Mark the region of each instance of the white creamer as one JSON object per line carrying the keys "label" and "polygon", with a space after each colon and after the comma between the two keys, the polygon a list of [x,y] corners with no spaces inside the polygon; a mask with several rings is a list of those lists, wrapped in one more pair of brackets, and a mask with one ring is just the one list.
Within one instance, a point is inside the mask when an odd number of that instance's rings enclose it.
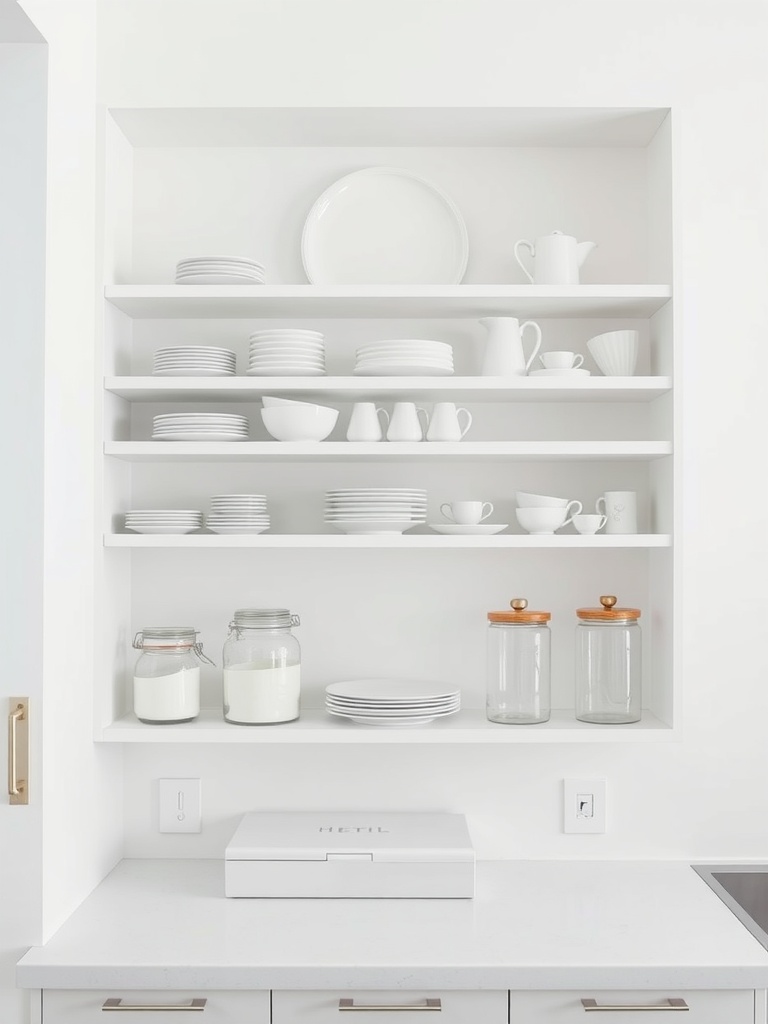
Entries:
{"label": "white creamer", "polygon": [[291,721],[299,717],[300,680],[301,667],[299,663],[275,667],[253,663],[227,667],[223,672],[224,702],[224,716],[227,722],[239,724],[268,724]]}

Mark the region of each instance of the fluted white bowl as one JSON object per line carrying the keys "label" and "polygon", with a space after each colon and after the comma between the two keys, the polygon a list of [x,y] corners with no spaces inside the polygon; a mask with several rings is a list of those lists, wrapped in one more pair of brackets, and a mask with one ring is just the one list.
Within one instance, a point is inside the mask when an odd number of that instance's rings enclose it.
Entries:
{"label": "fluted white bowl", "polygon": [[519,508],[543,508],[547,507],[558,508],[566,508],[571,499],[565,498],[561,498],[525,492],[516,492],[516,501]]}
{"label": "fluted white bowl", "polygon": [[293,406],[262,408],[261,413],[262,419],[269,434],[278,441],[321,441],[331,434],[339,415],[338,410],[321,406]]}
{"label": "fluted white bowl", "polygon": [[636,366],[638,353],[639,332],[635,330],[622,330],[601,334],[587,341],[587,347],[601,372],[607,376],[629,376],[634,374]]}

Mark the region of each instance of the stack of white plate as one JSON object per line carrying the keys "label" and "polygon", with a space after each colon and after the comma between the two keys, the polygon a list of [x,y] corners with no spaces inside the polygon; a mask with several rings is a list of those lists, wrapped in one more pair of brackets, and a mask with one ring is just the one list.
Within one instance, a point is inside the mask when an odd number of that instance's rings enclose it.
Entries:
{"label": "stack of white plate", "polygon": [[452,346],[446,343],[426,340],[404,339],[370,343],[356,350],[356,362],[354,373],[358,375],[388,376],[420,375],[429,376],[451,375],[454,371]]}
{"label": "stack of white plate", "polygon": [[159,349],[155,352],[153,374],[164,376],[215,376],[234,375],[236,371],[236,357],[234,352],[224,348],[204,346],[179,346]]}
{"label": "stack of white plate", "polygon": [[130,510],[125,513],[125,525],[128,530],[143,534],[186,534],[201,528],[203,524],[202,512],[195,510]]}
{"label": "stack of white plate", "polygon": [[309,376],[322,375],[326,373],[325,360],[324,337],[320,331],[292,329],[266,329],[255,332],[249,336],[249,366],[246,374],[259,376],[304,375]]}
{"label": "stack of white plate", "polygon": [[213,532],[219,534],[258,534],[270,529],[270,517],[267,510],[266,496],[251,494],[224,494],[211,497],[211,512],[206,518],[206,527]]}
{"label": "stack of white plate", "polygon": [[181,260],[177,263],[175,283],[195,285],[215,284],[220,285],[245,285],[264,284],[265,266],[249,258],[226,256],[203,256]]}
{"label": "stack of white plate", "polygon": [[425,724],[437,718],[454,714],[460,710],[460,691],[441,684],[411,680],[373,679],[334,683],[326,686],[326,710],[332,715],[352,720],[361,724],[398,727]]}
{"label": "stack of white plate", "polygon": [[231,441],[248,439],[248,419],[244,416],[232,414],[190,413],[181,414],[163,414],[154,416],[152,440],[179,441]]}
{"label": "stack of white plate", "polygon": [[425,522],[427,507],[426,491],[419,489],[389,488],[360,488],[326,491],[325,522],[348,534],[401,534],[405,531]]}

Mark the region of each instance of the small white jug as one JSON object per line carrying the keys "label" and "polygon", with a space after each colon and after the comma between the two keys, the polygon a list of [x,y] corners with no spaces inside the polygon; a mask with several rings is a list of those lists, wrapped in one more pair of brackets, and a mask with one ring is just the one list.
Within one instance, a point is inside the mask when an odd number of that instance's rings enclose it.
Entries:
{"label": "small white jug", "polygon": [[[490,376],[515,376],[526,375],[541,345],[542,337],[540,326],[535,321],[526,321],[520,324],[518,319],[513,317],[484,317],[479,321],[488,331],[482,366],[482,374]],[[526,362],[522,342],[523,332],[530,327],[536,336],[534,348]]]}
{"label": "small white jug", "polygon": [[424,414],[426,428],[428,419],[426,410],[417,406],[412,402],[395,402],[386,435],[388,441],[397,442],[423,441],[423,432],[419,415]]}
{"label": "small white jug", "polygon": [[[472,414],[465,408],[461,407],[457,408],[454,402],[436,402],[433,407],[433,411],[426,434],[426,441],[460,441],[466,434],[472,423]],[[462,430],[460,422],[460,417],[462,413],[466,418],[466,423]]]}
{"label": "small white jug", "polygon": [[384,408],[378,408],[374,402],[356,402],[353,406],[347,430],[346,437],[348,441],[359,442],[374,442],[381,441],[383,437],[383,431],[379,416],[383,416],[386,420],[385,427],[389,425],[389,415]]}

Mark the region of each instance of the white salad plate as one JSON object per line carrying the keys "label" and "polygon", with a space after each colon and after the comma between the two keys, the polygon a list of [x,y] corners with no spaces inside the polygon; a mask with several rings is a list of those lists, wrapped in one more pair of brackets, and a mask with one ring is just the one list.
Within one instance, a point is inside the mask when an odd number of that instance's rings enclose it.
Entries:
{"label": "white salad plate", "polygon": [[508,528],[508,524],[495,524],[482,523],[478,524],[467,525],[451,524],[429,524],[431,529],[440,534],[464,536],[465,535],[485,535],[487,536],[497,534]]}
{"label": "white salad plate", "polygon": [[191,345],[189,346],[172,346],[160,348],[155,351],[155,356],[174,355],[192,355],[211,356],[235,360],[235,352],[226,348],[214,346]]}
{"label": "white salad plate", "polygon": [[176,284],[185,285],[261,285],[265,283],[263,278],[249,278],[227,274],[195,274],[176,278]]}
{"label": "white salad plate", "polygon": [[270,526],[215,526],[207,525],[206,528],[217,534],[224,535],[251,534],[259,534],[267,531]]}
{"label": "white salad plate", "polygon": [[153,369],[153,375],[160,376],[199,377],[216,377],[236,375],[236,368],[229,369],[185,366],[177,366],[179,367],[161,368],[157,368]]}
{"label": "white salad plate", "polygon": [[250,368],[246,371],[246,375],[255,376],[317,376],[326,374],[326,370],[313,367],[306,367],[294,364],[263,367]]}
{"label": "white salad plate", "polygon": [[439,376],[452,375],[454,371],[453,367],[443,366],[436,366],[432,364],[422,363],[405,364],[400,362],[394,362],[390,364],[383,364],[379,366],[365,365],[357,365],[353,371],[353,375],[388,376]]}
{"label": "white salad plate", "polygon": [[179,260],[176,265],[179,266],[191,264],[196,264],[201,262],[208,263],[214,263],[229,262],[234,264],[260,267],[264,265],[250,257],[215,254],[217,255],[205,254],[198,257],[190,257]]}
{"label": "white salad plate", "polygon": [[356,349],[356,354],[361,357],[366,356],[402,352],[433,353],[441,356],[452,357],[453,351],[452,346],[447,343],[416,339],[404,339],[396,341],[385,341],[367,344]]}
{"label": "white salad plate", "polygon": [[341,681],[329,684],[325,688],[326,694],[337,697],[368,700],[408,702],[415,700],[460,698],[460,690],[453,688],[446,688],[446,684],[423,680],[413,680],[378,678]]}
{"label": "white salad plate", "polygon": [[164,525],[160,524],[154,525],[147,524],[141,525],[126,525],[126,529],[142,534],[178,535],[190,533],[202,528],[202,523],[186,526],[178,525]]}
{"label": "white salad plate", "polygon": [[185,441],[204,442],[227,441],[238,440],[236,441],[248,440],[247,434],[241,435],[226,434],[212,430],[210,431],[170,433],[160,435],[152,434],[152,440],[165,441]]}
{"label": "white salad plate", "polygon": [[302,260],[309,283],[325,285],[436,285],[460,284],[466,270],[468,255],[468,235],[461,213],[451,199],[432,183],[408,171],[385,167],[373,167],[354,172],[340,179],[323,192],[311,209],[302,233]]}
{"label": "white salad plate", "polygon": [[190,421],[199,422],[231,422],[241,424],[247,423],[247,417],[243,415],[239,414],[203,413],[167,413],[165,414],[157,414],[152,418],[156,422],[160,422],[164,421],[173,422],[186,422]]}
{"label": "white salad plate", "polygon": [[591,375],[591,370],[582,368],[567,368],[565,369],[540,369],[529,371],[529,376],[534,377],[587,377]]}
{"label": "white salad plate", "polygon": [[223,369],[235,369],[236,363],[234,360],[229,360],[208,358],[178,357],[170,357],[156,358],[154,362],[155,368],[191,367],[198,368]]}
{"label": "white salad plate", "polygon": [[184,268],[176,271],[176,277],[177,280],[192,276],[197,276],[209,274],[217,275],[224,274],[228,276],[240,277],[250,280],[263,280],[264,274],[263,270],[241,268],[230,265],[220,264],[222,265],[200,265],[194,268]]}
{"label": "white salad plate", "polygon": [[307,329],[289,328],[270,328],[253,332],[249,337],[249,340],[262,338],[281,337],[296,337],[312,339],[322,339],[324,336],[322,332]]}
{"label": "white salad plate", "polygon": [[250,341],[249,348],[250,354],[281,353],[288,351],[298,353],[307,353],[313,355],[322,355],[325,351],[324,342],[320,341],[282,339]]}
{"label": "white salad plate", "polygon": [[312,356],[304,356],[297,354],[283,354],[281,355],[252,355],[249,359],[249,368],[255,368],[261,366],[283,365],[287,363],[295,363],[304,366],[315,368],[323,368],[325,364],[324,359]]}
{"label": "white salad plate", "polygon": [[406,727],[424,725],[433,721],[437,718],[457,713],[452,711],[422,716],[396,718],[374,717],[368,717],[360,715],[346,715],[328,710],[328,713],[336,717],[341,717],[358,724],[383,727]]}
{"label": "white salad plate", "polygon": [[326,694],[326,705],[340,711],[346,711],[350,710],[383,713],[394,715],[418,712],[423,713],[436,710],[446,710],[460,706],[460,700],[459,696],[448,699],[435,698],[422,701],[379,701],[359,698],[336,697]]}

